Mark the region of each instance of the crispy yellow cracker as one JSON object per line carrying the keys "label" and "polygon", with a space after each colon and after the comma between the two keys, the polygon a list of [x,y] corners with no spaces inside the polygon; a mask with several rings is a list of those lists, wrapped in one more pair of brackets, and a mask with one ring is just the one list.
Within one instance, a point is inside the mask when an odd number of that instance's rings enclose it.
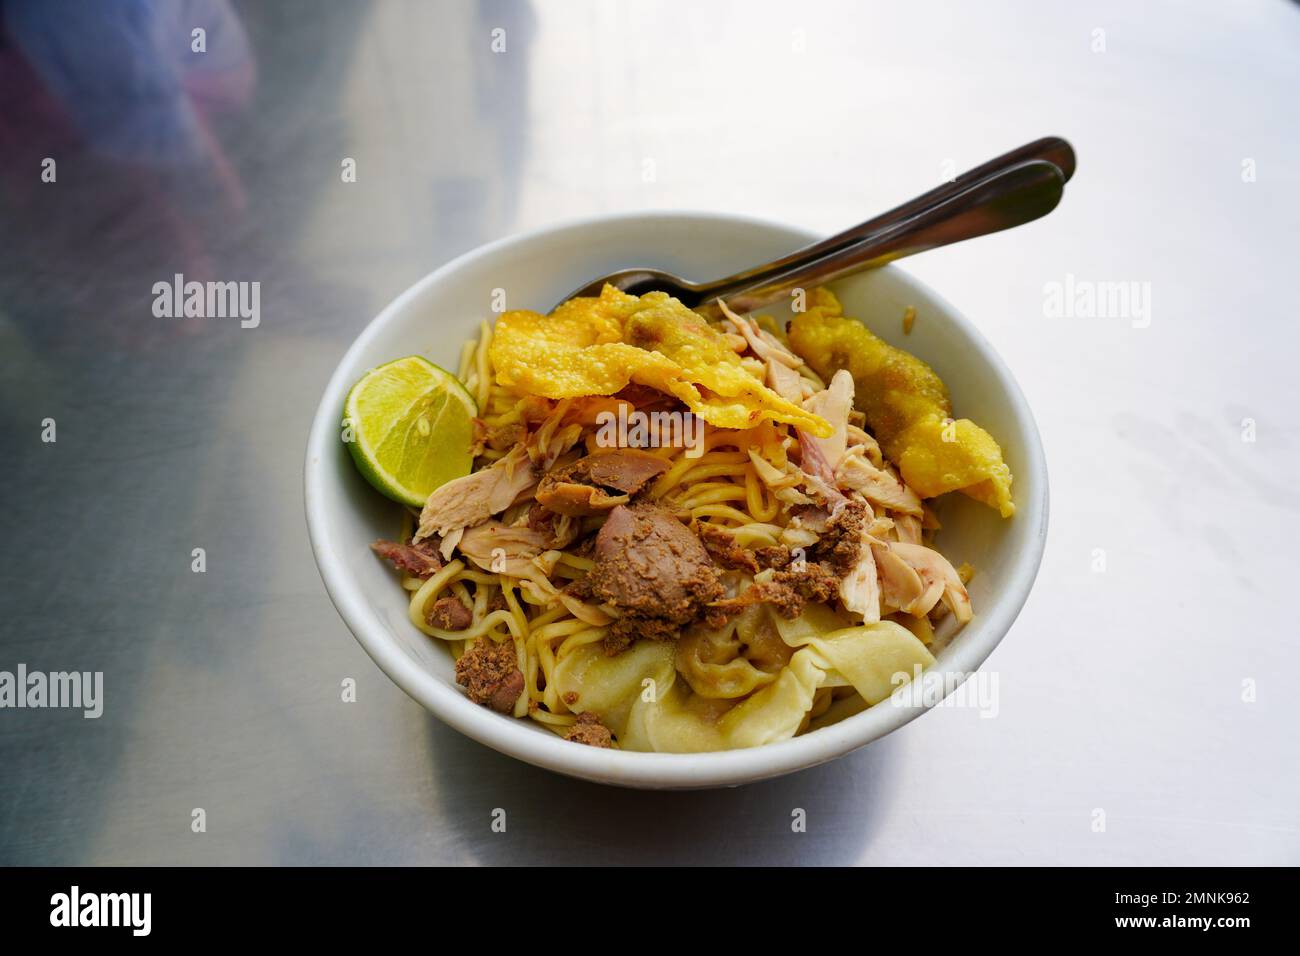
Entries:
{"label": "crispy yellow cracker", "polygon": [[652,292],[638,298],[607,285],[599,297],[570,299],[548,316],[528,311],[510,311],[498,318],[489,352],[500,385],[552,399],[615,394],[630,383],[646,385],[677,396],[695,413],[718,428],[745,429],[769,420],[788,423],[823,438],[833,429],[824,419],[777,395],[744,367],[724,336],[698,315],[665,293]]}
{"label": "crispy yellow cracker", "polygon": [[997,443],[986,431],[967,419],[951,420],[951,406],[944,383],[928,365],[909,353],[886,344],[858,321],[843,316],[840,302],[828,290],[816,289],[809,295],[809,308],[794,318],[789,331],[789,344],[818,374],[828,379],[838,368],[848,369],[855,379],[855,402],[887,456],[897,464],[905,481],[924,498],[958,490],[998,510],[1004,518],[1015,513],[1011,493],[1012,476]]}

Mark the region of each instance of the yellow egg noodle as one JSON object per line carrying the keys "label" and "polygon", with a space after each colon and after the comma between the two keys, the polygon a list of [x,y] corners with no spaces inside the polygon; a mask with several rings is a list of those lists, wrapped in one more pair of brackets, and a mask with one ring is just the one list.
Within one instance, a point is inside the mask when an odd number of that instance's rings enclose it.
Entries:
{"label": "yellow egg noodle", "polygon": [[[482,432],[474,475],[492,467],[524,489],[496,516],[436,537],[446,562],[425,579],[404,573],[411,624],[461,657],[481,639],[511,644],[524,682],[511,711],[563,735],[593,714],[624,750],[691,752],[758,746],[825,726],[887,699],[900,679],[932,664],[937,627],[952,632],[971,617],[964,579],[929,544],[938,521],[923,499],[956,489],[1011,515],[1010,474],[988,433],[961,419],[956,442],[937,442],[938,430],[952,423],[946,390],[925,364],[885,345],[843,313],[831,293],[817,289],[787,333],[768,318],[734,316],[712,324],[660,292],[634,297],[607,287],[599,298],[570,300],[549,315],[508,311],[463,347],[457,376],[478,403]],[[834,514],[850,499],[866,512],[853,566],[833,600],[807,600],[794,615],[766,599],[735,606],[723,619],[694,620],[673,640],[636,639],[613,653],[607,639],[621,609],[578,587],[596,565],[588,541],[602,518],[574,517],[572,541],[562,547],[521,550],[502,565],[476,550],[468,540],[477,533],[528,536],[528,508],[544,475],[594,447],[599,415],[657,394],[704,419],[702,449],[648,446],[654,476],[635,499],[658,504],[698,531],[707,524],[747,551],[816,549],[826,513]],[[773,570],[754,566],[723,571],[727,601],[772,586]],[[465,627],[437,627],[429,611],[449,596],[469,610]],[[407,513],[401,540],[410,540],[418,522]]]}

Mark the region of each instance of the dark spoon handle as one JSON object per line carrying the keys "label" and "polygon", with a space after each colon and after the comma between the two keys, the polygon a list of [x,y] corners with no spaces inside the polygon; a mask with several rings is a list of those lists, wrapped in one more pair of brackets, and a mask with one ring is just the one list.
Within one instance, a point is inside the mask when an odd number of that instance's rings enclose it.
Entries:
{"label": "dark spoon handle", "polygon": [[[1065,178],[1062,170],[1050,161],[1030,160],[967,183],[943,199],[858,242],[840,248],[720,296],[732,310],[743,313],[772,304],[798,288],[810,288],[926,250],[1008,229],[1041,218],[1057,206],[1063,193]],[[720,313],[716,298],[698,305],[696,310],[712,317]]]}
{"label": "dark spoon handle", "polygon": [[1060,169],[1064,181],[1068,181],[1074,173],[1076,163],[1073,149],[1065,139],[1052,136],[1034,141],[990,160],[958,176],[955,181],[943,184],[891,210],[833,236],[798,250],[774,261],[716,281],[696,285],[691,288],[699,297],[692,305],[699,304],[720,296],[725,298],[736,290],[752,286],[782,274],[798,264],[848,246],[892,228],[931,207],[961,193],[973,183],[998,172],[1018,166],[1029,160],[1041,160],[1051,163]]}

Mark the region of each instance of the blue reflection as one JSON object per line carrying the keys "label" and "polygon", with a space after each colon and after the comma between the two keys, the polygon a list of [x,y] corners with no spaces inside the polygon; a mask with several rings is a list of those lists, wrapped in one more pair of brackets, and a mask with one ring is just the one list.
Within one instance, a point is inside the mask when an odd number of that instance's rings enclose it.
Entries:
{"label": "blue reflection", "polygon": [[7,51],[20,55],[93,153],[109,158],[162,167],[208,162],[224,165],[216,139],[210,132],[211,114],[247,104],[256,78],[249,44],[241,22],[227,0],[121,0],[109,4],[77,0],[0,0]]}

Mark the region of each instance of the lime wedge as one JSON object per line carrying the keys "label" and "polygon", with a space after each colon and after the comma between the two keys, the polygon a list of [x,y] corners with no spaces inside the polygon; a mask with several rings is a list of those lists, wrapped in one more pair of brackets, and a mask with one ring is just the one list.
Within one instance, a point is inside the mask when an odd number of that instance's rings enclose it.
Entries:
{"label": "lime wedge", "polygon": [[476,403],[460,382],[451,374],[419,356],[409,356],[372,369],[353,386],[345,399],[343,437],[359,470],[376,489],[389,498],[411,506],[422,506],[432,491],[451,480],[469,473],[472,465],[473,419],[477,414]]}

